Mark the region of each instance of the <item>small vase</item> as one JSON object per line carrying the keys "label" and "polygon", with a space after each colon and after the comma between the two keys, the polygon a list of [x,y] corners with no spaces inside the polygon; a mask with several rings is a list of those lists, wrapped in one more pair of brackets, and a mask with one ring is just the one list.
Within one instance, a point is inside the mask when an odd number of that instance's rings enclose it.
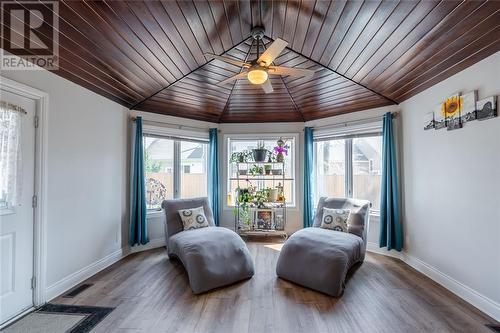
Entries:
{"label": "small vase", "polygon": [[284,157],[283,153],[278,153],[276,157],[276,161],[280,163],[284,162]]}

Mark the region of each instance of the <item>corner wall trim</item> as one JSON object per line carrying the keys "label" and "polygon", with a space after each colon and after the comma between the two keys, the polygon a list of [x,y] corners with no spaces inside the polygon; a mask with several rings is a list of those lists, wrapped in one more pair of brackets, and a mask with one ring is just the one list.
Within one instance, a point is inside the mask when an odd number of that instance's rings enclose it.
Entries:
{"label": "corner wall trim", "polygon": [[128,252],[129,253],[135,253],[153,249],[165,246],[166,242],[164,237],[160,237],[162,238],[158,238],[150,240],[150,242],[145,245],[135,246],[131,248]]}
{"label": "corner wall trim", "polygon": [[387,256],[399,259],[404,261],[402,252],[398,252],[394,250],[388,251],[384,248],[380,248],[379,245],[373,242],[367,242],[367,248],[366,250],[370,252]]}
{"label": "corner wall trim", "polygon": [[106,268],[122,259],[125,255],[123,249],[120,249],[113,252],[101,259],[69,275],[48,287],[46,288],[45,293],[45,300],[50,301],[82,282],[96,274]]}

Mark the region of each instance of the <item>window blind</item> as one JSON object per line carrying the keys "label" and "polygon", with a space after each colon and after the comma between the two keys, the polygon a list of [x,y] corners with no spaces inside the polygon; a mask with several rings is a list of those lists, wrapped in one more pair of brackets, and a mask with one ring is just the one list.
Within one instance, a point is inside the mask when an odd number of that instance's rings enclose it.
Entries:
{"label": "window blind", "polygon": [[313,135],[313,141],[323,141],[339,139],[357,138],[364,137],[382,135],[382,123],[381,119],[376,121],[372,121],[365,123],[353,123],[351,124],[347,123],[337,124],[329,126],[322,127],[314,130]]}

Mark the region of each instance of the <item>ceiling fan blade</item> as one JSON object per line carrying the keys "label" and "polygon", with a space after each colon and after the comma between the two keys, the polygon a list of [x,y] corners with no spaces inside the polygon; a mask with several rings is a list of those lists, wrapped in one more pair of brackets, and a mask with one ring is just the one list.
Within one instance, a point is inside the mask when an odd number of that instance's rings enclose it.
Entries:
{"label": "ceiling fan blade", "polygon": [[223,85],[236,80],[240,78],[246,77],[247,75],[247,71],[243,71],[243,72],[237,74],[217,83],[217,85]]}
{"label": "ceiling fan blade", "polygon": [[216,59],[235,65],[239,67],[243,67],[247,68],[250,67],[250,64],[244,62],[234,58],[225,56],[221,56],[214,54],[208,53],[203,54],[208,58],[211,59]]}
{"label": "ceiling fan blade", "polygon": [[271,83],[269,79],[267,80],[262,84],[261,85],[262,88],[266,94],[269,93],[270,93],[274,91]]}
{"label": "ceiling fan blade", "polygon": [[260,64],[265,63],[265,66],[270,66],[274,59],[278,57],[283,50],[285,49],[288,44],[289,43],[279,38],[277,38],[265,51],[259,58],[256,63]]}
{"label": "ceiling fan blade", "polygon": [[296,76],[300,76],[304,77],[311,76],[316,72],[315,70],[298,68],[294,68],[277,66],[269,66],[269,68],[268,73],[272,75],[285,75]]}

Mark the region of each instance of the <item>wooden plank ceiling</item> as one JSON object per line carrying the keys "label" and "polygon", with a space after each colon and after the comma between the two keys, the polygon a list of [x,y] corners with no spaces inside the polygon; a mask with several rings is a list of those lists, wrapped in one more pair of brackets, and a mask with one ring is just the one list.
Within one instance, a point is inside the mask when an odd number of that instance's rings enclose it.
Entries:
{"label": "wooden plank ceiling", "polygon": [[[232,1],[61,1],[59,9],[60,68],[55,73],[130,108],[169,115],[216,122],[253,122],[304,121],[393,104],[401,102],[490,55],[500,50],[500,1],[308,1]],[[313,78],[272,76],[274,91],[268,95],[242,78],[233,84],[220,86],[216,83],[239,72],[238,67],[216,60],[209,61],[203,53],[226,55],[243,60],[256,58],[256,47],[252,46],[251,27],[264,26],[266,45],[278,37],[289,42],[288,48],[275,60],[275,64],[292,67],[317,69]]]}

